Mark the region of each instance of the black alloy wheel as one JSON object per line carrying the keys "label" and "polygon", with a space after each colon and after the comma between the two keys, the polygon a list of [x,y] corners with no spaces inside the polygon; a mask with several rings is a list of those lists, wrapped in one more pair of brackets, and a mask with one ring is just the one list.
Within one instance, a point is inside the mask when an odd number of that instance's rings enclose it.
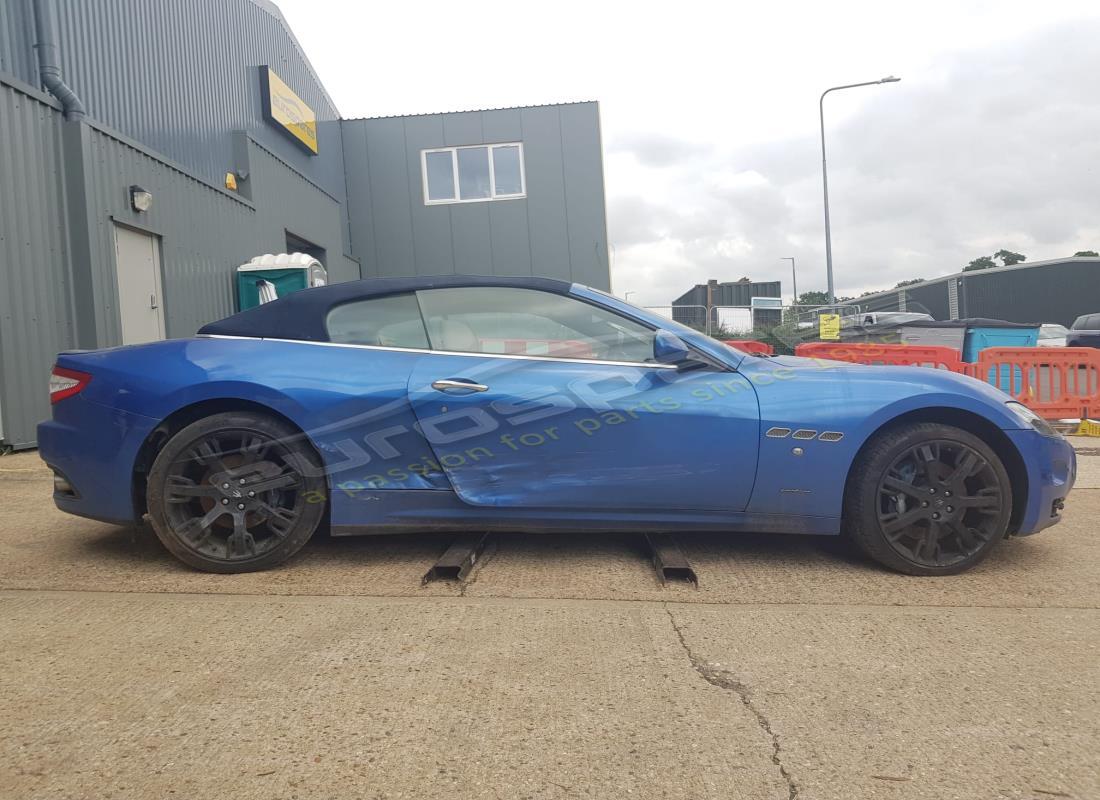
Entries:
{"label": "black alloy wheel", "polygon": [[325,508],[326,486],[318,457],[303,435],[278,420],[254,413],[226,413],[202,419],[177,433],[159,454],[149,474],[147,496],[149,512],[159,538],[172,553],[189,565],[208,571],[228,573],[262,570],[286,560],[305,545],[321,520]]}
{"label": "black alloy wheel", "polygon": [[868,447],[850,480],[846,516],[850,534],[866,552],[881,563],[907,573],[925,575],[952,574],[970,568],[986,557],[996,543],[1005,537],[1012,509],[1012,490],[1009,477],[998,455],[984,442],[966,431],[943,425],[921,423],[887,431]]}

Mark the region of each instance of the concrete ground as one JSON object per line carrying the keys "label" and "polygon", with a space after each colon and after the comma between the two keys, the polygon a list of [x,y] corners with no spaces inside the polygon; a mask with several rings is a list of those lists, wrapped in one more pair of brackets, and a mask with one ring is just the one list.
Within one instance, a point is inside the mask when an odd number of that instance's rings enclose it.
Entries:
{"label": "concrete ground", "polygon": [[418,582],[449,540],[438,536],[318,539],[281,570],[242,576],[213,576],[190,571],[167,556],[148,528],[126,529],[64,516],[50,503],[50,477],[33,454],[0,457],[0,797],[7,798],[539,798],[935,798],[1100,798],[1100,564],[1098,558],[1100,451],[1093,439],[1081,441],[1081,479],[1061,525],[1036,537],[1006,542],[976,571],[945,579],[912,578],[880,571],[836,542],[802,537],[704,536],[680,539],[700,578],[700,589],[659,585],[637,541],[623,536],[499,536],[465,587]]}

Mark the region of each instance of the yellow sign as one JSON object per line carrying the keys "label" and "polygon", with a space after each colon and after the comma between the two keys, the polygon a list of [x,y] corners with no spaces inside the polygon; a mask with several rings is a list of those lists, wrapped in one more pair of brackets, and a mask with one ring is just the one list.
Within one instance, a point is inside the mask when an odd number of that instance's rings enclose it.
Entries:
{"label": "yellow sign", "polygon": [[819,317],[819,338],[824,341],[827,340],[840,340],[841,315],[835,314],[821,314]]}
{"label": "yellow sign", "polygon": [[261,66],[260,71],[264,115],[268,120],[282,129],[299,144],[313,154],[319,153],[315,112],[268,66]]}
{"label": "yellow sign", "polygon": [[1100,422],[1085,419],[1081,419],[1078,428],[1073,435],[1081,436],[1100,437]]}

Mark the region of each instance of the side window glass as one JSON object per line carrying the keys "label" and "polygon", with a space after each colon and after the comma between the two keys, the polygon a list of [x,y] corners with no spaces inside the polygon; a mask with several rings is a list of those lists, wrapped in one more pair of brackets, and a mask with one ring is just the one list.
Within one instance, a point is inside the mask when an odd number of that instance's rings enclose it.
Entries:
{"label": "side window glass", "polygon": [[513,354],[644,363],[652,360],[654,331],[627,318],[577,299],[532,289],[497,287],[465,287],[417,291],[432,348],[437,350],[495,354]]}
{"label": "side window glass", "polygon": [[428,349],[429,344],[415,294],[403,294],[347,303],[333,308],[327,316],[326,326],[331,342],[404,348]]}

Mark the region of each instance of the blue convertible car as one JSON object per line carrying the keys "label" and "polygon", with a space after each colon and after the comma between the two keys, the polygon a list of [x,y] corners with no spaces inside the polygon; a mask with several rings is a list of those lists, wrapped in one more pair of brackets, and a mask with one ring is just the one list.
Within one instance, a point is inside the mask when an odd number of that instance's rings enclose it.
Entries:
{"label": "blue convertible car", "polygon": [[849,535],[868,555],[890,568],[919,575],[948,575],[974,566],[1005,536],[1031,534],[1057,522],[1076,473],[1073,448],[1031,411],[981,381],[928,368],[871,367],[788,357],[753,357],[597,290],[551,279],[452,277],[361,281],[305,290],[203,327],[194,338],[59,355],[50,383],[53,418],[39,426],[40,453],[55,473],[55,502],[63,511],[118,523],[136,523],[147,513],[163,545],[189,565],[218,573],[270,568],[296,553],[322,523],[335,535],[431,530],[758,531]]}

